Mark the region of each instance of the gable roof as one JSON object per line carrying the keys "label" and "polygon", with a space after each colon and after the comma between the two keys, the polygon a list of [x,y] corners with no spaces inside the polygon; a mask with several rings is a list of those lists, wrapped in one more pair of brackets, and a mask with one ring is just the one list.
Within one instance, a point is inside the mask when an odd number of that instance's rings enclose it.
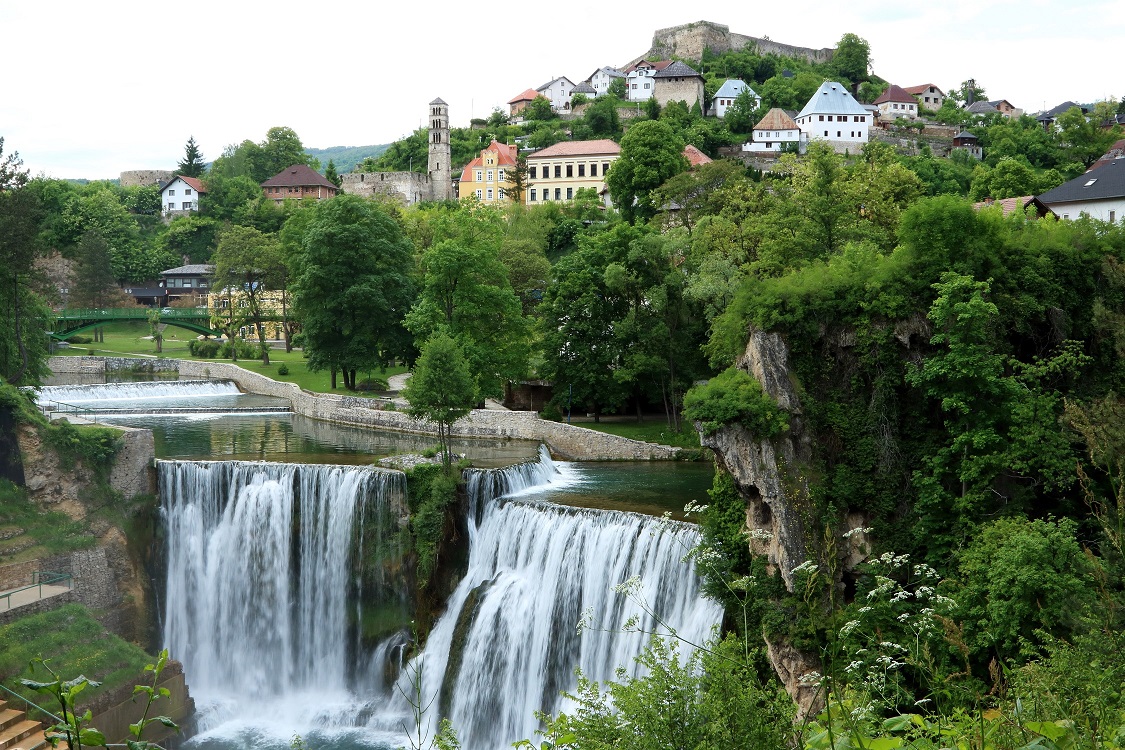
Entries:
{"label": "gable roof", "polygon": [[627,74],[636,70],[642,67],[649,68],[655,71],[659,71],[671,65],[673,61],[669,60],[655,61],[641,60],[636,63],[624,69],[623,73]]}
{"label": "gable roof", "polygon": [[682,154],[688,162],[691,168],[704,164],[713,162],[713,160],[693,145],[689,144],[685,146]]}
{"label": "gable roof", "polygon": [[460,178],[462,182],[476,182],[471,178],[470,173],[473,169],[483,167],[484,151],[494,151],[497,155],[495,167],[515,166],[518,146],[502,144],[494,139],[486,148],[481,150],[481,154],[469,162],[463,169]]}
{"label": "gable roof", "polygon": [[890,103],[916,103],[916,98],[901,87],[892,84],[878,97],[874,100],[873,104]]}
{"label": "gable roof", "polygon": [[583,94],[592,95],[597,93],[593,86],[589,83],[584,81],[575,85],[571,93],[574,94]]}
{"label": "gable roof", "polygon": [[864,115],[869,114],[868,110],[858,103],[848,90],[840,82],[824,81],[798,115],[798,119],[807,116],[817,114],[831,114]]}
{"label": "gable roof", "polygon": [[1087,171],[1087,173],[1093,170],[1101,167],[1108,163],[1121,159],[1125,159],[1125,139],[1116,141],[1105,154],[1096,161]]}
{"label": "gable roof", "polygon": [[982,101],[978,101],[964,108],[967,112],[975,114],[985,114],[998,111],[997,103]]}
{"label": "gable roof", "polygon": [[1037,118],[1039,121],[1048,120],[1053,120],[1059,116],[1073,108],[1077,107],[1085,114],[1087,109],[1072,101],[1067,101],[1048,110],[1041,112]]}
{"label": "gable roof", "polygon": [[446,102],[439,97],[429,103],[432,105],[443,105],[448,106],[447,102]]}
{"label": "gable roof", "polygon": [[699,73],[685,63],[677,60],[663,68],[658,70],[653,77],[656,78],[682,77],[702,77]]}
{"label": "gable roof", "polygon": [[564,141],[543,149],[527,156],[528,160],[543,157],[602,155],[616,155],[620,153],[620,146],[614,141],[607,139],[598,139],[583,141]]}
{"label": "gable roof", "polygon": [[1118,199],[1125,198],[1125,159],[1117,159],[1108,162],[1094,171],[1088,172],[1038,196],[1039,200],[1045,204]]}
{"label": "gable roof", "polygon": [[531,101],[539,97],[539,92],[533,89],[529,89],[516,94],[515,96],[506,101],[512,105],[516,105],[522,101]]}
{"label": "gable roof", "polygon": [[170,185],[178,179],[184,182],[198,193],[206,193],[207,191],[206,187],[200,179],[181,175],[176,175],[168,182],[160,186],[160,192],[162,192]]}
{"label": "gable roof", "polygon": [[160,272],[160,276],[179,275],[204,276],[213,275],[215,266],[211,264],[191,264],[170,269]]}
{"label": "gable roof", "polygon": [[796,130],[800,128],[793,119],[783,110],[779,108],[772,108],[767,113],[753,128],[755,130],[768,130],[772,131],[789,130]]}
{"label": "gable roof", "polygon": [[757,93],[744,82],[738,79],[728,79],[722,85],[715,94],[713,98],[736,98],[743,90],[749,90],[752,96],[757,97]]}
{"label": "gable roof", "polygon": [[337,186],[320,174],[306,165],[296,164],[283,170],[273,177],[259,184],[264,187],[323,186],[337,191]]}
{"label": "gable roof", "polygon": [[1023,211],[1030,205],[1035,205],[1037,216],[1042,217],[1049,213],[1053,213],[1048,207],[1044,205],[1034,196],[1022,196],[996,200],[992,199],[974,203],[973,208],[977,210],[994,206],[999,206],[1003,216],[1007,216],[1018,210]]}
{"label": "gable roof", "polygon": [[559,81],[565,81],[573,87],[575,85],[569,79],[564,76],[555,78],[539,87],[536,90],[541,92],[542,91],[549,88]]}
{"label": "gable roof", "polygon": [[603,66],[594,71],[587,80],[592,80],[598,73],[602,73],[611,78],[621,78],[625,77],[625,73],[615,68],[608,66]]}
{"label": "gable roof", "polygon": [[944,96],[944,92],[937,86],[931,83],[921,84],[922,85],[904,87],[903,90],[909,94],[915,95],[919,95],[924,93],[928,93],[928,89],[932,88],[936,89],[937,93]]}

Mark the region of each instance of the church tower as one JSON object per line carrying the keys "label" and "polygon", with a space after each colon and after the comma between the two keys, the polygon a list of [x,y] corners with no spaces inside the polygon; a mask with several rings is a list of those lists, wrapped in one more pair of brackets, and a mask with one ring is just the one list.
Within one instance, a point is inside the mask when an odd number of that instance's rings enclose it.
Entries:
{"label": "church tower", "polygon": [[448,104],[438,97],[429,104],[429,140],[428,169],[430,196],[431,200],[446,200],[452,198],[451,150],[448,111]]}

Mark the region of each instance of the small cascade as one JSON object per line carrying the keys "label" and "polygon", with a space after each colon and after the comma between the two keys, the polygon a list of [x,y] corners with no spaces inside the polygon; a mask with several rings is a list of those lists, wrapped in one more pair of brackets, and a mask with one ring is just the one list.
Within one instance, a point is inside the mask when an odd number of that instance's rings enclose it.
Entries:
{"label": "small cascade", "polygon": [[[534,711],[558,712],[563,706],[561,692],[575,688],[573,671],[576,666],[594,680],[612,679],[618,666],[636,675],[635,660],[649,640],[640,631],[676,632],[689,642],[702,643],[722,617],[721,606],[700,597],[700,582],[692,565],[681,560],[699,538],[695,527],[637,514],[571,508],[527,499],[528,489],[566,480],[546,454],[537,464],[525,464],[501,470],[468,472],[467,481],[477,522],[470,524],[472,539],[468,572],[452,596],[413,669],[421,669],[422,699],[436,701],[429,721],[449,717],[465,750],[491,750],[509,747],[514,740],[533,737],[537,724]],[[636,576],[640,582],[633,598],[614,591],[612,587]],[[591,625],[580,632],[575,626],[585,617]]]}
{"label": "small cascade", "polygon": [[162,512],[166,529],[167,576],[164,641],[174,657],[182,660],[196,698],[229,706],[228,714],[262,716],[269,706],[283,706],[286,695],[314,693],[326,700],[347,700],[361,650],[355,626],[357,591],[393,596],[393,581],[362,580],[371,563],[394,553],[385,549],[405,501],[405,476],[399,472],[362,467],[234,462],[162,462],[158,465]]}
{"label": "small cascade", "polygon": [[86,404],[106,402],[193,398],[212,398],[218,396],[237,396],[242,394],[235,382],[217,380],[173,380],[169,381],[150,381],[81,385],[47,386],[40,389],[37,398],[38,403],[55,402],[67,404]]}

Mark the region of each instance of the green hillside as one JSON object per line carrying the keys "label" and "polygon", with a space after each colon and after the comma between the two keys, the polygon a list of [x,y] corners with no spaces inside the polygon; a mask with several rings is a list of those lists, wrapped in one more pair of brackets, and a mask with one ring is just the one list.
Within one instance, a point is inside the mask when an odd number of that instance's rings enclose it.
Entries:
{"label": "green hillside", "polygon": [[319,160],[321,165],[321,172],[325,168],[330,160],[334,161],[338,173],[347,173],[366,158],[370,157],[376,160],[388,148],[389,144],[352,147],[339,146],[321,149],[313,148],[306,148],[305,152]]}

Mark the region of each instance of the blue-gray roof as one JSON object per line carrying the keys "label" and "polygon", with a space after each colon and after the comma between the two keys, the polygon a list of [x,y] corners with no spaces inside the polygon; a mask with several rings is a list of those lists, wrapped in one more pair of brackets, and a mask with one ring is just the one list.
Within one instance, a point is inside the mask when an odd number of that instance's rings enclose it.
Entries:
{"label": "blue-gray roof", "polygon": [[749,90],[752,96],[759,98],[755,91],[742,81],[737,79],[727,79],[715,94],[713,98],[736,98],[743,90]]}
{"label": "blue-gray roof", "polygon": [[868,110],[858,103],[845,86],[838,82],[825,81],[801,111],[798,115],[798,119],[809,115],[826,114],[865,115],[869,114]]}
{"label": "blue-gray roof", "polygon": [[1125,159],[1116,159],[1105,164],[1038,196],[1039,200],[1045,204],[1086,201],[1120,199],[1125,197]]}

